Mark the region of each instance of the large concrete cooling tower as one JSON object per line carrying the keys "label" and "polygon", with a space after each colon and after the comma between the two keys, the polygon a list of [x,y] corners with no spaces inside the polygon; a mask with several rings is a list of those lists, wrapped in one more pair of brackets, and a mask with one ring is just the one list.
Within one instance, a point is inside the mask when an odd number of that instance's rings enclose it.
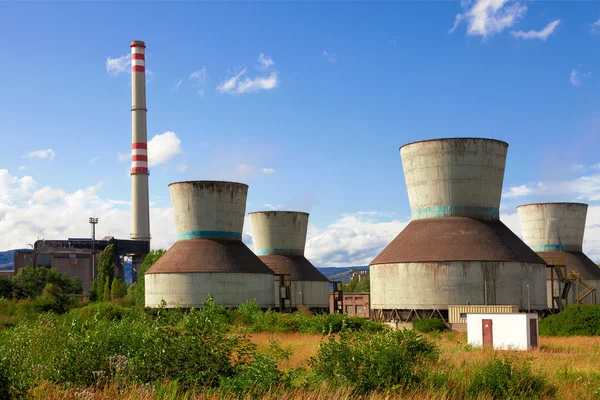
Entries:
{"label": "large concrete cooling tower", "polygon": [[[524,241],[546,261],[548,265],[559,267],[566,267],[566,271],[557,271],[564,277],[569,278],[569,273],[576,272],[584,282],[580,285],[575,284],[565,296],[567,303],[597,303],[596,289],[600,283],[600,268],[582,252],[582,246],[588,205],[577,203],[540,203],[518,206],[518,212]],[[554,277],[548,273],[548,303],[550,307],[557,308],[558,306],[553,299],[559,300],[562,295],[563,284],[555,272]]]}
{"label": "large concrete cooling tower", "polygon": [[230,307],[235,307],[246,301],[256,299],[262,308],[274,307],[273,273],[241,240],[244,220],[248,185],[239,183],[207,181],[173,182],[169,187],[178,237],[177,241],[145,274],[145,295],[146,307],[157,307],[163,299],[169,307],[200,307],[210,293],[218,304]]}
{"label": "large concrete cooling tower", "polygon": [[[279,211],[261,211],[249,214],[252,228],[252,234],[255,251],[259,257],[275,274],[275,300],[276,306],[289,307],[296,309],[300,306],[306,306],[317,311],[323,311],[329,309],[329,280],[314,267],[304,256],[309,214],[301,212]],[[289,299],[280,305],[280,275],[284,275],[284,280],[290,287]]]}
{"label": "large concrete cooling tower", "polygon": [[371,306],[376,317],[382,319],[408,319],[416,313],[422,316],[439,312],[443,316],[447,315],[448,305],[470,304],[475,305],[517,305],[523,310],[546,310],[545,262],[499,220],[499,208],[508,144],[499,140],[468,138],[452,138],[416,142],[402,146],[400,150],[412,215],[411,223],[371,262]]}

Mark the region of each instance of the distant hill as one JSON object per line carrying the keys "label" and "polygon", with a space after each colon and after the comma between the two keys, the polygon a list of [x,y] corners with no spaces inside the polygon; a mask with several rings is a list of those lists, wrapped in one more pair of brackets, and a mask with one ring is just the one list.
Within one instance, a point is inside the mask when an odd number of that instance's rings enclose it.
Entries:
{"label": "distant hill", "polygon": [[2,271],[9,270],[14,270],[14,255],[15,251],[23,251],[28,252],[33,251],[30,249],[13,249],[15,250],[10,250],[2,252],[0,252],[0,270]]}
{"label": "distant hill", "polygon": [[[351,266],[349,267],[316,267],[320,272],[328,278],[335,275],[347,272],[351,270],[369,270],[369,266]],[[340,279],[337,279],[345,282],[349,282],[351,276],[347,276]]]}

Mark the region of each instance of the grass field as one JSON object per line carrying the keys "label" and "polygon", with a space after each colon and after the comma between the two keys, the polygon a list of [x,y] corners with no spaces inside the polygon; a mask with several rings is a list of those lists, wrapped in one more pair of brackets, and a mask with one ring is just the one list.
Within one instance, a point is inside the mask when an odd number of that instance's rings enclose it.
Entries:
{"label": "grass field", "polygon": [[[472,373],[477,370],[492,358],[509,356],[516,362],[521,361],[530,364],[533,371],[545,377],[549,383],[556,387],[556,392],[549,398],[568,399],[593,399],[600,398],[600,337],[540,337],[540,349],[523,352],[514,351],[502,352],[470,348],[466,341],[466,334],[452,332],[427,336],[440,347],[441,355],[436,367],[450,375],[444,389],[421,392],[402,393],[397,391],[385,393],[372,393],[362,398],[369,399],[390,399],[395,398],[418,399],[459,399],[465,396],[463,390]],[[148,385],[130,387],[124,390],[110,387],[95,389],[58,388],[49,384],[45,384],[35,389],[31,394],[32,398],[41,399],[191,399],[223,398],[222,393],[196,393],[192,391],[182,392],[176,384]],[[257,333],[250,336],[260,352],[267,352],[270,340],[276,339],[283,348],[292,350],[292,356],[280,363],[280,367],[285,370],[300,367],[306,367],[310,358],[316,355],[323,336],[310,334],[288,333]],[[347,390],[323,387],[312,389],[300,389],[283,394],[275,393],[265,397],[273,399],[352,399],[358,397]],[[479,396],[484,399],[489,397]]]}

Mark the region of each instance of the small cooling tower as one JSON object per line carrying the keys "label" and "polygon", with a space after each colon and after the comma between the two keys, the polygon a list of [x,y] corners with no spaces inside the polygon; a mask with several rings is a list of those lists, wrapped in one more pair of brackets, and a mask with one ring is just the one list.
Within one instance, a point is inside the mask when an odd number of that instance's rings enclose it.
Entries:
{"label": "small cooling tower", "polygon": [[218,304],[234,308],[247,300],[256,300],[262,308],[274,307],[273,281],[274,277],[273,272],[241,241],[244,219],[248,186],[240,183],[213,181],[172,182],[169,187],[178,237],[177,241],[145,274],[145,293],[146,307],[158,307],[163,299],[169,307],[200,307],[210,293]]}
{"label": "small cooling tower", "polygon": [[[566,268],[566,270],[557,272],[568,278],[570,274],[576,272],[583,281],[572,285],[566,298],[567,304],[580,303],[597,303],[596,290],[600,284],[600,268],[582,252],[582,246],[588,205],[579,203],[540,203],[518,206],[518,212],[524,241],[546,261],[548,265]],[[548,305],[553,308],[557,306],[553,298],[561,298],[563,286],[554,271],[554,283],[549,268],[548,281]]]}
{"label": "small cooling tower", "polygon": [[407,320],[416,316],[447,315],[448,305],[470,304],[475,305],[518,305],[521,310],[546,310],[545,262],[499,220],[499,209],[508,144],[499,140],[468,138],[453,138],[414,142],[401,147],[400,151],[412,216],[411,223],[371,262],[371,306],[377,319]]}
{"label": "small cooling tower", "polygon": [[301,212],[279,211],[262,211],[249,214],[252,228],[252,234],[255,251],[259,257],[275,274],[275,300],[276,306],[280,306],[280,278],[283,274],[284,282],[289,283],[289,300],[283,302],[282,307],[296,309],[300,306],[305,306],[315,310],[323,311],[329,309],[329,280],[316,269],[304,256],[309,214]]}

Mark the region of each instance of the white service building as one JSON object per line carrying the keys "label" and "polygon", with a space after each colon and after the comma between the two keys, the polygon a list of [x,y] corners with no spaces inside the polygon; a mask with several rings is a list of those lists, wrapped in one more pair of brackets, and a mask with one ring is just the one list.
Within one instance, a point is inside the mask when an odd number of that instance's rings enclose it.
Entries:
{"label": "white service building", "polygon": [[538,315],[534,313],[517,313],[513,314],[467,314],[467,325],[468,343],[473,346],[479,347],[484,346],[489,346],[496,350],[526,350],[539,346],[538,323]]}

